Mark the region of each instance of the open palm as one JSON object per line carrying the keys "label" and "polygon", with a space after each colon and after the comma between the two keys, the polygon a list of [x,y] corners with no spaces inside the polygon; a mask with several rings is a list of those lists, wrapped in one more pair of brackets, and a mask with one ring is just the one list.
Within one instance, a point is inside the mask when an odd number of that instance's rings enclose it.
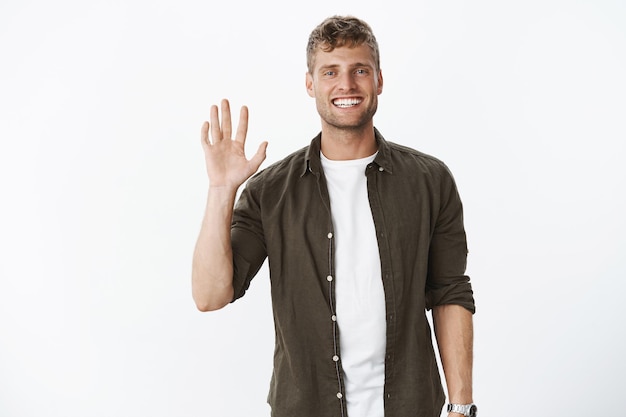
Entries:
{"label": "open palm", "polygon": [[[201,141],[205,154],[206,167],[211,187],[238,187],[257,171],[266,156],[267,141],[262,143],[249,161],[245,155],[245,143],[248,125],[248,110],[245,105],[241,108],[238,126],[234,140],[232,137],[232,127],[229,101],[225,99],[221,103],[222,118],[220,123],[217,105],[212,105],[210,112],[210,121],[203,124],[201,131]],[[209,140],[209,130],[211,138]]]}

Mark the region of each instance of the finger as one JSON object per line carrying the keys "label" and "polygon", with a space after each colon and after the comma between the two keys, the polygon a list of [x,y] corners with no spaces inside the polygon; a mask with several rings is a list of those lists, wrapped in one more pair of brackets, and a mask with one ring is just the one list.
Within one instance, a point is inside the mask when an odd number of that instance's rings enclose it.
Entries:
{"label": "finger", "polygon": [[244,144],[247,135],[248,125],[248,110],[247,106],[242,106],[240,111],[239,122],[238,126],[235,140],[243,144]]}
{"label": "finger", "polygon": [[254,170],[256,172],[266,157],[266,150],[268,145],[268,141],[263,141],[259,146],[254,156],[250,159],[250,163]]}
{"label": "finger", "polygon": [[229,103],[227,99],[223,99],[221,103],[222,119],[222,124],[221,128],[223,137],[225,139],[231,139],[232,135],[232,129],[230,109]]}
{"label": "finger", "polygon": [[210,111],[210,124],[211,128],[210,130],[213,144],[214,142],[222,140],[222,133],[220,129],[220,125],[219,118],[218,109],[216,105],[212,105]]}
{"label": "finger", "polygon": [[210,144],[208,138],[209,127],[209,123],[205,121],[202,125],[201,132],[201,143],[204,148]]}

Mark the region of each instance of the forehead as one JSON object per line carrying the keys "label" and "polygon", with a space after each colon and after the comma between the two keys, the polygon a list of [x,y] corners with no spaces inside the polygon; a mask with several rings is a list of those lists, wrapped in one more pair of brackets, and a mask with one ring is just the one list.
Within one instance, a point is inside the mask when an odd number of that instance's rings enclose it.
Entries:
{"label": "forehead", "polygon": [[372,51],[369,46],[364,44],[353,47],[344,46],[336,48],[331,51],[325,51],[319,47],[316,50],[314,57],[314,68],[318,69],[322,67],[333,66],[369,65],[375,69],[375,59]]}

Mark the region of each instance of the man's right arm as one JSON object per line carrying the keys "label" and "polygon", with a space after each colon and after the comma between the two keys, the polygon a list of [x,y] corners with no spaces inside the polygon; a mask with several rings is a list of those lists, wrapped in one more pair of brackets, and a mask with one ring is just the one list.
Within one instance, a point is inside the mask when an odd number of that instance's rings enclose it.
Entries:
{"label": "man's right arm", "polygon": [[[235,139],[231,140],[231,121],[229,104],[227,100],[221,102],[222,119],[220,124],[217,106],[211,106],[210,121],[203,124],[201,134],[201,140],[205,155],[206,166],[209,179],[209,188],[205,212],[193,255],[192,270],[192,295],[198,310],[209,311],[220,309],[233,300],[233,259],[230,230],[233,214],[233,209],[237,191],[244,182],[257,171],[264,159],[267,142],[263,142],[250,160],[245,157],[244,148],[247,131],[248,112],[246,106],[242,107]],[[211,133],[212,140],[209,140],[209,129]]]}
{"label": "man's right arm", "polygon": [[220,309],[233,300],[233,261],[230,233],[230,227],[232,219],[234,201],[237,189],[219,187],[214,189],[209,188],[205,212],[193,255],[192,270],[192,295],[197,307],[201,311],[210,311]]}

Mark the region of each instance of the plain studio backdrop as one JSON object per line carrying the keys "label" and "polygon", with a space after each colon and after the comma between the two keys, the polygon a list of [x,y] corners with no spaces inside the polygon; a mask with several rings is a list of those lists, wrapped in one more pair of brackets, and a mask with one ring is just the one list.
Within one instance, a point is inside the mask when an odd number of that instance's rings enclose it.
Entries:
{"label": "plain studio backdrop", "polygon": [[217,2],[4,0],[0,12],[0,417],[226,417],[269,416],[266,399],[271,371],[274,337],[266,266],[261,270],[245,298],[218,312],[200,314],[192,303],[190,285],[191,258],[205,203],[207,181],[199,136],[201,123],[209,117],[209,106],[229,97],[235,114],[244,103],[251,109],[247,151],[250,155],[264,139],[270,141],[266,165],[309,143],[321,128],[313,100],[305,93],[305,45],[311,29],[330,14],[353,14],[371,23],[380,43],[385,86],[374,122],[386,137],[443,159],[455,175],[464,204],[470,252],[468,266],[476,294],[475,395],[482,416],[597,416],[621,413],[626,363],[624,280],[626,276],[625,171],[626,113],[626,4],[621,0],[438,1],[334,2],[243,1]]}

